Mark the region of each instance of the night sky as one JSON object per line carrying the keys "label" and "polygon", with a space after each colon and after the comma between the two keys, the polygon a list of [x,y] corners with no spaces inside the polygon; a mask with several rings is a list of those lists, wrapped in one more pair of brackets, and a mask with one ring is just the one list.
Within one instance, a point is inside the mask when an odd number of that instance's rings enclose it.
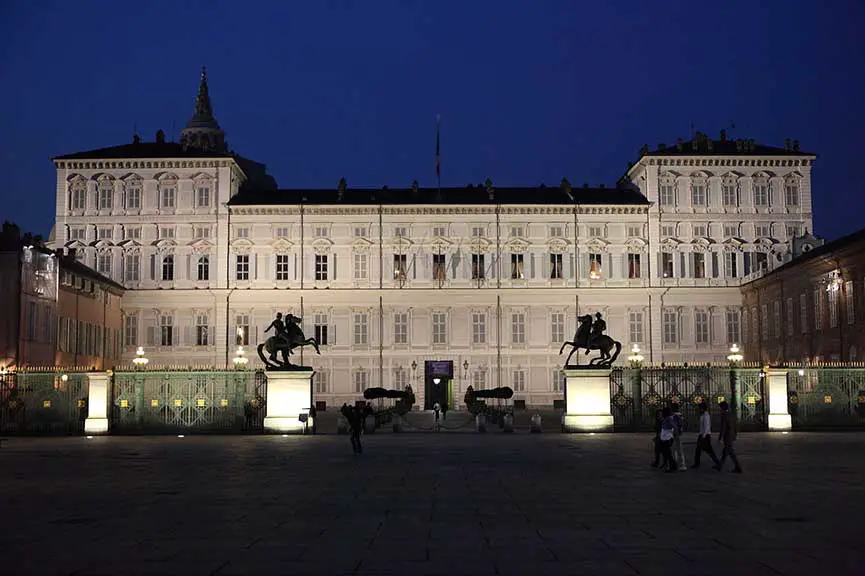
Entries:
{"label": "night sky", "polygon": [[233,150],[267,164],[281,187],[334,187],[343,175],[351,187],[435,185],[435,116],[441,114],[442,186],[478,183],[489,177],[497,185],[557,185],[564,175],[574,184],[614,184],[643,144],[675,143],[677,137],[689,138],[691,127],[717,137],[723,127],[733,136],[782,147],[785,138],[798,139],[803,150],[820,154],[814,172],[815,232],[831,239],[864,226],[865,170],[865,3],[860,0],[695,2],[499,0],[362,1],[326,0],[263,2],[6,0],[0,4],[0,127],[5,138],[0,155],[2,218],[17,220],[24,229],[47,235],[54,220],[55,174],[50,159],[55,155],[131,142],[134,126],[147,141],[161,128],[174,140],[192,112],[201,66],[206,63],[215,112]]}

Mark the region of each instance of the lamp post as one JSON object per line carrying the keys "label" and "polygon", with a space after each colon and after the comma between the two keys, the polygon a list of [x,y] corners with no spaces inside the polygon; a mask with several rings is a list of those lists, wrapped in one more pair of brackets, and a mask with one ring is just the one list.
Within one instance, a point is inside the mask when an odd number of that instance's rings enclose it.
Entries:
{"label": "lamp post", "polygon": [[145,355],[144,350],[142,346],[138,346],[136,352],[136,357],[132,361],[136,369],[143,369],[149,363],[149,359]]}
{"label": "lamp post", "polygon": [[643,362],[644,358],[640,353],[640,348],[638,344],[634,344],[632,348],[632,354],[628,358],[629,362],[635,367],[639,368],[639,365]]}
{"label": "lamp post", "polygon": [[636,419],[637,415],[637,407],[642,405],[642,372],[641,367],[644,360],[639,345],[635,343],[632,347],[632,352],[628,359],[634,371],[634,376],[632,380],[632,408],[634,411],[633,418]]}
{"label": "lamp post", "polygon": [[737,385],[737,374],[736,369],[743,359],[743,357],[737,343],[733,343],[730,349],[730,353],[727,357],[730,368],[730,380],[731,408],[738,417],[739,412],[738,408]]}
{"label": "lamp post", "polygon": [[232,361],[236,369],[241,370],[248,364],[249,360],[246,356],[242,346],[238,346],[235,356]]}

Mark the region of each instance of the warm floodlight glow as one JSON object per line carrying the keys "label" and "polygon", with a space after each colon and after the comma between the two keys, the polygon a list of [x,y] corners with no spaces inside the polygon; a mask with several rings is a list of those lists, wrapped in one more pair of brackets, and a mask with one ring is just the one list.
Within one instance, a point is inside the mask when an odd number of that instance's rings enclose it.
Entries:
{"label": "warm floodlight glow", "polygon": [[433,382],[435,385],[439,385],[441,383],[441,379],[437,377],[435,378],[433,378]]}
{"label": "warm floodlight glow", "polygon": [[640,363],[645,359],[640,353],[640,349],[638,344],[634,344],[632,348],[632,354],[628,358],[629,361],[633,363]]}
{"label": "warm floodlight glow", "polygon": [[233,358],[233,362],[236,368],[241,368],[247,365],[249,361],[249,359],[245,357],[245,352],[242,346],[238,346],[235,357]]}
{"label": "warm floodlight glow", "polygon": [[137,367],[141,368],[145,366],[149,363],[149,359],[145,355],[144,348],[141,346],[139,346],[136,351],[136,357],[132,361]]}
{"label": "warm floodlight glow", "polygon": [[727,357],[728,361],[735,363],[743,361],[743,356],[740,351],[738,344],[734,343],[730,349],[730,353]]}

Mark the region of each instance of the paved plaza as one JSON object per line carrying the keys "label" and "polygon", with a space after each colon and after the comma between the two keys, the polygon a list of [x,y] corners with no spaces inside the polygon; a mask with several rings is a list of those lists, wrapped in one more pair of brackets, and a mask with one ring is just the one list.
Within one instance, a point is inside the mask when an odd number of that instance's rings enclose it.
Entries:
{"label": "paved plaza", "polygon": [[0,554],[3,574],[231,575],[250,574],[514,575],[723,574],[865,574],[862,521],[865,516],[865,434],[742,434],[738,447],[746,474],[717,473],[709,467],[669,475],[649,467],[651,447],[648,435],[493,434],[375,434],[364,437],[365,453],[352,455],[347,436],[139,437],[9,439],[0,450]]}

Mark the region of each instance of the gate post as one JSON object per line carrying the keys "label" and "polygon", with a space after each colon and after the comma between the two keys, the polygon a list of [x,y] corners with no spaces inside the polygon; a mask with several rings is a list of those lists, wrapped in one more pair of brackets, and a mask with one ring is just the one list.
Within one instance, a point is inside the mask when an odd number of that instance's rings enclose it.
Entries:
{"label": "gate post", "polygon": [[265,432],[304,434],[305,424],[301,419],[301,415],[308,414],[309,404],[311,396],[313,371],[311,367],[302,369],[278,371],[269,369],[266,373],[267,381],[267,392],[264,425]]}
{"label": "gate post", "polygon": [[610,379],[612,368],[587,367],[569,367],[565,369],[566,381],[565,396],[566,408],[562,423],[563,432],[612,432],[614,421],[611,411]]}
{"label": "gate post", "polygon": [[766,371],[766,385],[767,389],[769,414],[768,417],[768,429],[771,431],[784,431],[792,429],[792,421],[788,406],[788,388],[787,384],[788,370],[781,368],[768,368]]}
{"label": "gate post", "polygon": [[111,384],[111,377],[109,373],[105,372],[94,372],[86,374],[88,382],[88,415],[85,421],[84,431],[86,435],[103,434],[107,434],[109,430],[108,410]]}

